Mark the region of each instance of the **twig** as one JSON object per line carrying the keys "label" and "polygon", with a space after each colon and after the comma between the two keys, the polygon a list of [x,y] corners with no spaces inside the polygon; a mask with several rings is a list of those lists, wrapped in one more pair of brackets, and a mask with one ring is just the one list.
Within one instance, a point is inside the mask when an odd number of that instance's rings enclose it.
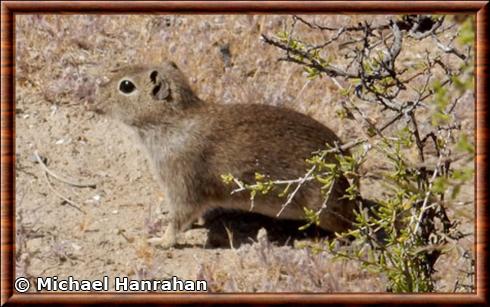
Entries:
{"label": "twig", "polygon": [[227,234],[228,240],[229,240],[230,248],[233,250],[235,250],[234,243],[233,244],[234,240],[233,237],[233,233],[223,222],[223,227],[224,227]]}
{"label": "twig", "polygon": [[60,181],[69,185],[77,187],[85,187],[96,188],[96,184],[90,183],[83,183],[75,182],[71,180],[64,178],[50,170],[47,166],[42,160],[37,151],[34,151],[34,154],[37,161],[39,163],[46,173],[50,175]]}
{"label": "twig", "polygon": [[63,195],[54,188],[50,180],[49,179],[48,174],[47,172],[43,172],[44,177],[48,184],[48,186],[52,192],[62,199],[69,205],[79,211],[85,214],[87,212],[80,208],[78,204],[72,201],[68,198]]}
{"label": "twig", "polygon": [[416,226],[413,233],[417,233],[418,230],[422,221],[422,219],[423,215],[428,208],[427,206],[429,198],[432,193],[432,189],[433,185],[434,182],[437,177],[439,170],[440,165],[441,167],[442,161],[442,155],[439,155],[439,160],[431,178],[429,182],[429,184],[419,215],[416,222]]}
{"label": "twig", "polygon": [[[308,177],[301,177],[297,179],[285,180],[277,180],[272,181],[270,182],[274,185],[288,185],[301,182],[302,180],[309,181],[310,181],[314,179],[313,175]],[[259,185],[255,184],[246,186],[241,182],[235,178],[234,177],[234,181],[239,187],[240,188],[234,189],[231,193],[231,194],[235,194],[235,193],[244,191],[249,189],[253,189],[257,187]]]}
{"label": "twig", "polygon": [[[415,26],[418,26],[418,22],[414,24],[414,28],[410,29],[408,33],[409,36],[418,40],[420,40],[436,33],[436,30],[440,28],[443,23],[445,16],[442,16],[442,17],[436,20],[431,29],[427,31],[422,33],[414,31]],[[439,32],[443,32],[448,29],[445,29]]]}
{"label": "twig", "polygon": [[[294,197],[297,193],[301,187],[306,181],[308,177],[311,177],[311,175],[315,170],[317,166],[315,163],[306,174],[305,176],[301,178],[296,187],[294,191],[288,195],[287,201],[283,204],[280,210],[275,217],[279,217],[280,215],[285,209],[292,201]],[[320,157],[320,160],[323,160],[326,154],[325,150]]]}
{"label": "twig", "polygon": [[[280,42],[270,38],[263,34],[262,35],[262,39],[268,44],[272,45],[281,49],[287,52],[287,57],[279,60],[284,60],[308,66],[309,67],[314,68],[330,76],[341,76],[347,78],[357,78],[358,76],[352,73],[349,73],[331,65],[323,65],[316,60],[310,57],[312,56],[307,52],[292,48]],[[296,55],[301,56],[308,60],[310,63],[291,57],[289,53]]]}
{"label": "twig", "polygon": [[231,194],[232,194],[246,190],[246,188],[240,181],[235,178],[233,178],[233,180],[239,187],[239,188],[232,191]]}
{"label": "twig", "polygon": [[332,182],[326,195],[321,207],[316,213],[317,217],[318,215],[319,217],[323,210],[327,209],[327,205],[330,198],[330,196],[333,190],[333,188],[336,182],[335,177],[332,181]]}
{"label": "twig", "polygon": [[[364,138],[358,138],[358,139],[351,141],[340,146],[325,150],[317,151],[318,153],[320,152],[325,155],[332,153],[341,153],[352,148],[360,145],[368,141]],[[274,185],[289,185],[299,183],[304,180],[305,182],[313,180],[315,178],[312,176],[306,176],[296,179],[284,180],[275,180],[270,182]],[[239,187],[231,191],[231,194],[233,194],[244,191],[249,189],[253,189],[257,187],[257,184],[249,185],[246,186],[240,181],[235,178],[233,178],[234,183]]]}
{"label": "twig", "polygon": [[466,60],[467,56],[462,53],[455,48],[451,46],[448,46],[444,45],[432,32],[432,37],[435,41],[438,48],[442,50],[443,52],[447,53],[451,53],[455,55],[462,60]]}

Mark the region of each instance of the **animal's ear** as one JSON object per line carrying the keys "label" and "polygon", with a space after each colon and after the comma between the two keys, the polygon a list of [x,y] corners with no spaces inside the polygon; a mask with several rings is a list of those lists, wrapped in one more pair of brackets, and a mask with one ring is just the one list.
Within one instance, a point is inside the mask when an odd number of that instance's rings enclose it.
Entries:
{"label": "animal's ear", "polygon": [[150,80],[153,86],[151,92],[152,97],[156,100],[164,100],[169,98],[170,94],[170,86],[168,82],[164,79],[161,73],[157,70],[152,70],[149,75]]}

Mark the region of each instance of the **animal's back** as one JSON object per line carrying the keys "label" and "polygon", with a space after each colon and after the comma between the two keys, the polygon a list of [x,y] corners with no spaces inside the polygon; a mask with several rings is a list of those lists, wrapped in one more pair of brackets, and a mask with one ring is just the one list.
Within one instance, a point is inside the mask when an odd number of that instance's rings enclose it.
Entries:
{"label": "animal's back", "polygon": [[[241,175],[248,179],[256,172],[262,173],[276,179],[290,179],[304,174],[307,168],[305,159],[311,157],[313,152],[326,148],[326,144],[333,146],[335,142],[340,143],[340,139],[328,128],[310,117],[286,108],[255,104],[233,104],[229,105],[217,105],[209,106],[204,119],[212,126],[208,129],[207,142],[211,145],[207,147],[208,155],[213,158],[212,162],[218,170],[232,172],[241,169]],[[250,168],[248,172],[243,169]]]}

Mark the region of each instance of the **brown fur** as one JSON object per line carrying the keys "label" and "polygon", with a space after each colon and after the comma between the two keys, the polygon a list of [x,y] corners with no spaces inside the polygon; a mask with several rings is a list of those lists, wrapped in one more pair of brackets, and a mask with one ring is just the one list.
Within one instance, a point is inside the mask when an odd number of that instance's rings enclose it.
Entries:
{"label": "brown fur", "polygon": [[[226,105],[205,103],[194,94],[181,71],[171,61],[158,66],[135,66],[122,69],[116,73],[110,82],[100,87],[96,108],[101,113],[109,115],[134,129],[147,153],[155,175],[165,196],[165,204],[170,212],[170,223],[163,238],[159,241],[166,248],[176,243],[176,235],[197,217],[212,208],[251,209],[248,192],[230,194],[233,187],[223,183],[220,175],[229,173],[247,182],[254,182],[254,173],[259,172],[273,179],[294,179],[304,175],[308,167],[304,161],[315,151],[324,148],[326,143],[333,145],[340,142],[337,136],[328,128],[309,117],[289,109],[259,104],[234,104]],[[344,177],[337,179],[328,203],[320,218],[320,227],[330,231],[343,231],[349,227],[353,218],[354,202],[341,198],[350,184]],[[304,219],[304,207],[319,209],[323,200],[318,184],[311,182],[303,187],[279,218]],[[258,195],[255,200],[254,211],[270,216],[276,216],[286,199],[277,197],[275,192],[270,195]],[[119,90],[119,81],[128,79],[136,86],[136,91],[129,95],[122,94]],[[335,164],[334,158],[330,156],[326,159]]]}

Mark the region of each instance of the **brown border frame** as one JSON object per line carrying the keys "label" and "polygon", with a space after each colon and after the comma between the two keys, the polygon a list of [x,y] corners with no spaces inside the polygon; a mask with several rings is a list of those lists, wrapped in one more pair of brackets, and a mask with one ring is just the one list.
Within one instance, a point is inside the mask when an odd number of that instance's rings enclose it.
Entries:
{"label": "brown border frame", "polygon": [[[488,51],[487,47],[488,9],[488,1],[319,1],[311,2],[289,1],[171,1],[167,2],[145,1],[104,2],[62,1],[44,2],[24,1],[6,1],[1,3],[1,195],[1,305],[8,303],[13,304],[51,303],[64,304],[102,303],[125,304],[144,303],[148,304],[165,303],[260,303],[264,304],[281,303],[350,303],[354,304],[367,303],[439,303],[445,304],[466,303],[489,304],[486,274],[488,252],[488,195],[486,190],[488,130],[486,125],[488,97],[485,88],[488,77]],[[476,87],[476,182],[476,253],[477,281],[476,294],[370,294],[364,293],[327,294],[275,293],[251,294],[137,294],[122,293],[72,294],[39,294],[35,293],[23,294],[13,293],[12,287],[14,274],[15,180],[15,121],[14,56],[15,52],[14,39],[15,14],[30,13],[54,13],[59,14],[90,13],[94,14],[163,13],[204,13],[213,14],[278,13],[409,13],[476,13],[477,26]]]}

